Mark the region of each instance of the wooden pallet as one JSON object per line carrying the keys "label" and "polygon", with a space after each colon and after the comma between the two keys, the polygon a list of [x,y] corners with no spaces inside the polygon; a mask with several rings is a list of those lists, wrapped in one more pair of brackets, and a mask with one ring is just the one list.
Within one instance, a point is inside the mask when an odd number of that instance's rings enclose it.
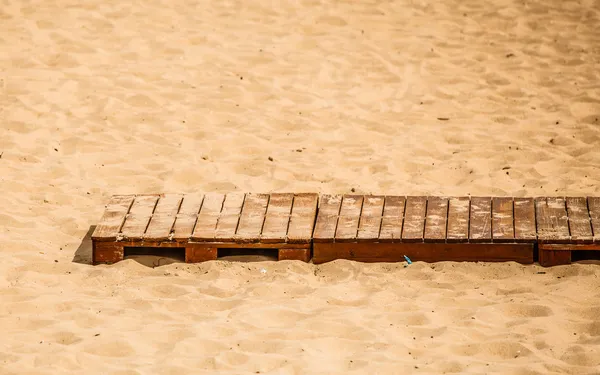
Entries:
{"label": "wooden pallet", "polygon": [[563,198],[536,198],[537,231],[539,255],[539,263],[544,266],[550,266],[571,263],[572,253],[580,251],[600,251],[600,198],[594,197],[571,197]]}
{"label": "wooden pallet", "polygon": [[241,194],[230,194],[146,195],[121,195],[112,197],[99,224],[92,235],[93,249],[93,263],[112,263],[122,260],[127,247],[168,247],[185,249],[185,262],[198,262],[217,259],[219,249],[278,249],[278,260],[291,259],[309,262],[311,255],[311,242],[317,207],[318,194]]}
{"label": "wooden pallet", "polygon": [[313,263],[320,263],[338,259],[348,259],[367,262],[389,262],[404,261],[404,254],[415,261],[514,261],[526,264],[534,262],[534,247],[536,239],[535,206],[532,198],[467,197],[379,196],[346,195],[341,196],[324,195],[321,199],[317,220],[313,236]]}
{"label": "wooden pallet", "polygon": [[404,254],[414,260],[433,261],[514,261],[531,264],[534,260],[534,248],[537,243],[540,264],[547,266],[571,263],[572,252],[600,251],[600,198],[567,197],[563,198],[457,197],[322,195],[317,215],[317,194],[232,194],[149,195],[112,196],[100,223],[92,234],[94,263],[113,263],[123,259],[126,249],[131,247],[184,248],[186,263],[217,259],[219,249],[240,249],[245,252],[254,249],[277,249],[278,259],[310,260],[312,243],[315,264],[338,259],[349,259],[368,262],[385,262],[404,261]]}

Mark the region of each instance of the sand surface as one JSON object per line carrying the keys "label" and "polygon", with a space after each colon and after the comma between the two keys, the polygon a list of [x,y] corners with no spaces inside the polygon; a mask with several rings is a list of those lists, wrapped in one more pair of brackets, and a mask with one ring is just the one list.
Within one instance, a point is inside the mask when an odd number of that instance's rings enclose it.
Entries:
{"label": "sand surface", "polygon": [[111,194],[204,191],[294,192],[411,194],[480,195],[600,195],[600,2],[596,0],[566,1],[315,1],[41,1],[3,0],[0,5],[0,374],[265,374],[489,374],[600,374],[600,265],[584,264],[551,268],[506,264],[363,264],[339,261],[319,266],[294,262],[173,264],[152,268],[130,259],[113,266],[90,267],[88,234]]}

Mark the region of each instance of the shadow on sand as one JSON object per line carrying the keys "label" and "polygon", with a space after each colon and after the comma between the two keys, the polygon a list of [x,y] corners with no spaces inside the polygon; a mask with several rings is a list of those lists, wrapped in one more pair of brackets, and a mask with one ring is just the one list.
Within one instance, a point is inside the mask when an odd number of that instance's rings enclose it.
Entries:
{"label": "shadow on sand", "polygon": [[92,265],[92,243],[91,236],[97,226],[93,225],[92,224],[77,249],[74,255],[72,262],[76,263]]}

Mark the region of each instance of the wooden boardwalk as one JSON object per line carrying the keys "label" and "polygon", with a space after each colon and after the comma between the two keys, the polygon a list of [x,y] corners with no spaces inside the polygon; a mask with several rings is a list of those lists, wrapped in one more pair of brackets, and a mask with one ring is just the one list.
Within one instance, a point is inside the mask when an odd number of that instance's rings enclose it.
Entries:
{"label": "wooden boardwalk", "polygon": [[312,232],[316,215],[318,196],[314,194],[231,194],[113,196],[110,201],[100,222],[92,234],[94,263],[113,263],[123,259],[125,247],[162,247],[185,248],[185,262],[196,262],[217,259],[219,249],[278,249],[278,259],[310,260]]}
{"label": "wooden boardwalk", "polygon": [[[216,259],[219,249],[278,249],[278,259],[294,259],[308,261],[312,258],[313,262],[320,263],[338,259],[349,259],[367,262],[403,261],[405,255],[416,261],[513,261],[531,263],[537,260],[544,266],[570,263],[572,252],[600,250],[600,198],[588,197],[548,198],[399,196],[327,195],[307,194],[231,194],[113,196],[92,236],[94,263],[111,263],[121,260],[127,247],[169,247],[184,248],[187,263]],[[534,258],[536,247],[540,258]]]}
{"label": "wooden boardwalk", "polygon": [[405,255],[413,260],[434,261],[514,261],[532,264],[536,235],[534,200],[530,198],[451,197],[397,196],[363,196],[357,195],[329,196],[321,197],[321,206],[313,235],[314,247],[313,262],[318,263],[339,259],[351,259],[368,262],[384,261],[389,262],[404,260]]}

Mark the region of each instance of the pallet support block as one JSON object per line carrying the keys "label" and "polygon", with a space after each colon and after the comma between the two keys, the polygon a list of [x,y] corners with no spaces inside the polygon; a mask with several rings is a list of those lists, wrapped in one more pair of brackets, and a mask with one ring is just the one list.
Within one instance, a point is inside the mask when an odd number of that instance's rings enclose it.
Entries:
{"label": "pallet support block", "polygon": [[93,264],[111,264],[115,263],[124,259],[124,246],[120,243],[116,242],[99,241],[93,242],[92,253],[92,258]]}
{"label": "pallet support block", "polygon": [[218,255],[218,248],[214,247],[200,246],[193,244],[188,244],[185,248],[185,259],[186,263],[195,263],[208,261],[212,260],[216,260]]}

